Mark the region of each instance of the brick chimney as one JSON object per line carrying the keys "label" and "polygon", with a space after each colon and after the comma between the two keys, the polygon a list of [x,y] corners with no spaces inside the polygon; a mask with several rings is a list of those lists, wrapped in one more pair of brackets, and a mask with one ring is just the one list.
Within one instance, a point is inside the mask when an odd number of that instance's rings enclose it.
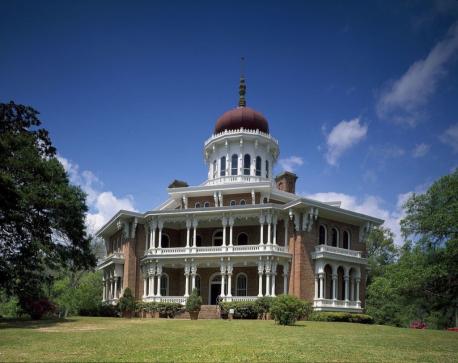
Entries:
{"label": "brick chimney", "polygon": [[295,186],[297,178],[298,178],[296,174],[293,173],[288,171],[285,171],[275,177],[276,186],[279,190],[295,194]]}

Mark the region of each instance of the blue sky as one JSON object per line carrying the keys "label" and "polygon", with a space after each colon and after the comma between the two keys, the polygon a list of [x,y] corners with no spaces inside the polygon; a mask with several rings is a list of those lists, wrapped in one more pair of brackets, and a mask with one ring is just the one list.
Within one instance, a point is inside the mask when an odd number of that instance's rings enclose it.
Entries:
{"label": "blue sky", "polygon": [[246,57],[247,105],[263,113],[269,120],[271,132],[280,142],[281,154],[277,170],[290,169],[298,174],[297,192],[324,200],[342,200],[342,206],[386,219],[387,225],[398,233],[397,223],[402,216],[401,204],[411,192],[422,192],[432,181],[458,167],[458,1],[374,1],[370,2],[234,1],[227,2],[201,1],[188,2],[156,1],[2,1],[0,20],[0,102],[10,101],[30,105],[40,111],[44,127],[48,129],[73,182],[80,184],[87,193],[91,210],[87,220],[92,229],[98,227],[120,208],[149,210],[165,200],[167,184],[176,177],[197,185],[207,177],[202,154],[203,142],[210,136],[217,118],[225,111],[236,106],[240,56]]}

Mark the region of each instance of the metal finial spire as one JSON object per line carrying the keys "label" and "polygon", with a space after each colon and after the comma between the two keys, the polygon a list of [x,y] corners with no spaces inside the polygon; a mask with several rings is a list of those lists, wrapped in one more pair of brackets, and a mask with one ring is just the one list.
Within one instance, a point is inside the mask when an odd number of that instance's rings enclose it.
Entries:
{"label": "metal finial spire", "polygon": [[246,107],[246,101],[245,97],[246,91],[246,86],[244,76],[244,57],[241,57],[241,72],[239,88],[239,102],[238,106],[241,107]]}

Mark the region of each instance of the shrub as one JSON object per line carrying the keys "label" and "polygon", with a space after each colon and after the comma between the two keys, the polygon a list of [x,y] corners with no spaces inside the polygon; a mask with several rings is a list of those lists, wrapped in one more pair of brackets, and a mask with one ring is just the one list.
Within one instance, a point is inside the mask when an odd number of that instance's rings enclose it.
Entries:
{"label": "shrub", "polygon": [[415,329],[425,329],[427,328],[427,324],[422,321],[416,320],[417,321],[412,321],[410,324],[410,328]]}
{"label": "shrub", "polygon": [[273,300],[270,310],[273,318],[278,324],[283,325],[292,325],[299,319],[305,315],[308,304],[306,304],[301,300],[293,296],[289,295],[280,295]]}
{"label": "shrub", "polygon": [[135,311],[136,307],[136,303],[131,291],[129,287],[124,290],[123,296],[119,299],[118,307],[119,305],[119,310],[124,313],[131,313]]}
{"label": "shrub", "polygon": [[274,297],[266,296],[265,297],[261,297],[256,300],[256,304],[258,311],[259,314],[265,314],[269,312],[273,301],[275,299]]}
{"label": "shrub", "polygon": [[224,316],[228,315],[230,309],[234,309],[234,319],[257,319],[259,314],[258,306],[255,301],[246,301],[244,302],[221,302],[219,305],[221,310],[221,314]]}
{"label": "shrub", "polygon": [[184,310],[184,306],[178,303],[168,303],[162,302],[164,303],[158,303],[157,306],[157,311],[159,312],[159,316],[161,317],[168,318],[173,318],[180,312]]}
{"label": "shrub", "polygon": [[113,305],[100,302],[95,308],[83,308],[79,310],[79,315],[84,316],[90,316],[111,317],[118,317],[119,315],[119,310],[117,305]]}
{"label": "shrub", "polygon": [[202,300],[202,299],[198,294],[196,289],[193,289],[192,293],[191,294],[188,298],[186,302],[186,310],[189,312],[196,312],[201,310]]}
{"label": "shrub", "polygon": [[56,310],[56,306],[50,301],[46,298],[41,298],[37,299],[30,299],[24,302],[24,311],[30,315],[33,320],[37,320],[41,319],[45,315],[53,312]]}
{"label": "shrub", "polygon": [[370,315],[364,314],[355,313],[335,312],[314,312],[309,319],[315,321],[338,322],[346,322],[366,324],[374,324],[374,319]]}

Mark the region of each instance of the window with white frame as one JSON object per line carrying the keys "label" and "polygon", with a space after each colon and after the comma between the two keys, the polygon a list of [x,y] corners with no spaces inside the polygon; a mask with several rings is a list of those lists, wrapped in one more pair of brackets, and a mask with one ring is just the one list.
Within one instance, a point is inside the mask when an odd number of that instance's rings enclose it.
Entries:
{"label": "window with white frame", "polygon": [[319,228],[319,244],[326,244],[326,237],[327,233],[326,228],[324,225],[320,225]]}
{"label": "window with white frame", "polygon": [[256,176],[261,176],[261,173],[262,161],[260,156],[258,156],[256,157],[255,172]]}
{"label": "window with white frame", "polygon": [[210,203],[209,202],[205,202],[204,204],[204,208],[206,208],[210,207]]}
{"label": "window with white frame", "polygon": [[196,202],[195,204],[195,208],[201,208],[201,206],[200,202]]}
{"label": "window with white frame", "polygon": [[240,200],[240,205],[246,205],[246,201],[243,199]]}
{"label": "window with white frame", "polygon": [[230,206],[235,206],[236,205],[236,201],[235,200],[231,200],[230,202]]}
{"label": "window with white frame", "polygon": [[250,170],[251,158],[250,154],[246,154],[244,155],[243,166],[243,174],[246,175],[250,175]]}
{"label": "window with white frame", "polygon": [[338,247],[339,234],[337,228],[332,228],[332,236],[331,240],[332,242],[332,246],[337,247]]}
{"label": "window with white frame", "polygon": [[213,246],[222,246],[223,240],[223,232],[222,230],[218,230],[216,231],[215,231],[212,238],[212,242]]}
{"label": "window with white frame", "polygon": [[226,157],[224,156],[222,156],[220,160],[220,176],[225,176],[226,174]]}
{"label": "window with white frame", "polygon": [[233,154],[231,158],[231,175],[238,175],[238,156],[237,154]]}
{"label": "window with white frame", "polygon": [[348,231],[344,231],[343,234],[343,246],[341,246],[345,249],[350,249],[350,233]]}

